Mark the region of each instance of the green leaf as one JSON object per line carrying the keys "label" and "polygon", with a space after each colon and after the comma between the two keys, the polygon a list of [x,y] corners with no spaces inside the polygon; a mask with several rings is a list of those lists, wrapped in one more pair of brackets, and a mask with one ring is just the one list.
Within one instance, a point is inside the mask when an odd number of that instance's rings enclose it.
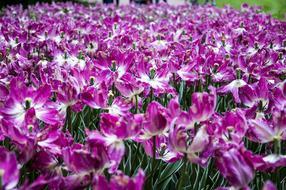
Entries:
{"label": "green leaf", "polygon": [[164,181],[161,183],[156,185],[155,183],[154,188],[155,189],[166,189],[166,188],[172,179],[170,176],[169,178],[168,178]]}
{"label": "green leaf", "polygon": [[179,103],[181,103],[184,93],[185,83],[186,82],[182,80],[180,84],[179,93]]}
{"label": "green leaf", "polygon": [[166,168],[164,169],[162,173],[158,178],[157,183],[156,181],[156,185],[160,185],[159,184],[164,182],[164,181],[169,179],[167,178],[171,178],[173,174],[174,174],[179,171],[183,164],[183,162],[181,161],[177,161],[176,163],[172,164],[168,164]]}

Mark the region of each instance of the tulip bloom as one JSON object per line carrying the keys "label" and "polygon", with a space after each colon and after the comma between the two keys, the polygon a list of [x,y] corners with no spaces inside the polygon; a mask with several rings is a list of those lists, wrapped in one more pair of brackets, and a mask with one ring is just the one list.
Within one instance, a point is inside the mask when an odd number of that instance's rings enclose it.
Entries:
{"label": "tulip bloom", "polygon": [[220,172],[230,183],[232,185],[235,187],[242,188],[247,187],[249,182],[254,178],[254,168],[244,151],[236,148],[230,148],[229,150],[219,151],[216,157],[216,164]]}
{"label": "tulip bloom", "polygon": [[45,122],[45,123],[54,125],[60,122],[60,117],[59,117],[57,108],[54,103],[49,100],[51,93],[51,89],[49,85],[45,85],[40,87],[36,90],[26,87],[22,80],[19,78],[15,78],[11,81],[10,88],[10,92],[9,99],[6,101],[5,106],[2,112],[5,118],[6,119],[13,122],[18,125],[22,125],[29,110],[33,109],[36,118]]}
{"label": "tulip bloom", "polygon": [[12,153],[2,147],[0,147],[0,176],[1,184],[4,189],[14,189],[18,183],[20,173],[19,171],[19,167],[16,158],[15,154]]}

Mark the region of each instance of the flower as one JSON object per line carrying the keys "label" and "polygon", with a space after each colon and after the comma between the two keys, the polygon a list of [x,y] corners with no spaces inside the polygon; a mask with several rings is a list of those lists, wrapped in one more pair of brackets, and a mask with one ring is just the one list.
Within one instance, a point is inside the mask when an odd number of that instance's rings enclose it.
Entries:
{"label": "flower", "polygon": [[34,109],[34,113],[36,118],[45,122],[45,123],[55,125],[61,121],[58,112],[57,108],[55,104],[49,100],[51,92],[51,89],[49,85],[44,85],[35,90],[31,88],[25,86],[21,78],[15,78],[11,80],[10,88],[10,92],[9,97],[5,104],[4,108],[2,111],[4,118],[10,121],[14,122],[18,125],[22,125],[29,110]]}
{"label": "flower", "polygon": [[[104,169],[105,164],[107,160],[106,155],[103,148],[99,146],[97,147],[93,146],[92,152],[87,149],[81,145],[80,144],[76,144],[71,147],[64,148],[63,151],[63,158],[64,162],[70,171],[77,173],[83,174],[87,174],[91,172],[95,172],[95,173],[99,172]],[[97,155],[97,151],[99,151],[103,154]]]}
{"label": "flower", "polygon": [[96,176],[94,180],[95,181],[93,187],[96,190],[103,190],[108,189],[121,190],[125,189],[134,190],[139,190],[143,189],[144,177],[144,172],[141,170],[139,170],[137,174],[134,178],[130,178],[130,177],[125,175],[121,172],[113,176],[112,177],[109,182],[108,182],[104,176]]}
{"label": "flower", "polygon": [[253,166],[251,162],[245,153],[246,152],[241,149],[233,148],[229,148],[231,149],[218,151],[216,157],[216,165],[218,168],[220,172],[230,183],[232,185],[235,187],[242,188],[247,187],[249,182],[254,178],[254,170]]}
{"label": "flower", "polygon": [[0,147],[0,179],[2,183],[2,187],[5,189],[14,189],[18,183],[19,177],[20,177],[19,166],[17,162],[15,154],[14,154],[6,149],[2,147]]}
{"label": "flower", "polygon": [[264,118],[260,118],[252,119],[248,121],[250,125],[249,131],[249,135],[248,137],[252,140],[256,142],[265,143],[271,142],[277,140],[282,140],[286,138],[285,133],[286,127],[285,122],[284,111],[274,110],[273,111],[273,115],[272,120],[267,120]]}
{"label": "flower", "polygon": [[211,87],[210,88],[211,93],[210,94],[203,92],[205,93],[193,93],[192,96],[192,105],[189,110],[189,114],[193,122],[200,122],[205,121],[211,117],[215,110],[216,102],[216,97],[215,88]]}
{"label": "flower", "polygon": [[276,190],[277,189],[274,184],[270,181],[266,181],[264,185],[262,190]]}
{"label": "flower", "polygon": [[248,84],[243,80],[241,79],[237,79],[235,80],[234,80],[230,83],[229,84],[219,88],[218,90],[217,88],[217,93],[224,93],[231,92],[236,103],[241,103],[241,99],[239,97],[239,89],[244,86]]}
{"label": "flower", "polygon": [[[265,181],[264,189],[283,188],[276,173],[286,166],[286,160],[284,146],[286,123],[285,117],[286,93],[286,55],[285,23],[261,12],[259,8],[243,4],[240,11],[229,7],[219,8],[212,6],[194,6],[187,4],[175,7],[167,4],[139,6],[131,5],[117,7],[113,5],[96,4],[89,6],[68,2],[64,3],[40,4],[29,6],[27,11],[20,6],[10,6],[2,10],[0,18],[0,174],[2,189],[33,189],[140,189],[152,187],[159,189],[167,186],[185,189],[190,185],[188,181],[190,164],[206,168],[203,172],[197,171],[197,179],[220,181],[217,171],[228,181],[228,187],[218,187],[218,189],[247,189],[264,186],[259,180],[259,172],[267,172],[273,183]],[[202,183],[195,181],[194,186],[203,189]],[[213,183],[213,188],[217,188],[217,183]]]}
{"label": "flower", "polygon": [[104,133],[101,133],[97,131],[93,131],[91,132],[87,131],[88,135],[88,139],[87,140],[90,146],[93,147],[94,145],[99,146],[97,145],[98,143],[105,152],[106,150],[106,154],[108,163],[105,164],[108,165],[109,171],[110,173],[114,173],[117,169],[123,156],[125,152],[125,146],[123,142],[123,139],[118,138],[115,134]]}
{"label": "flower", "polygon": [[144,130],[143,128],[144,134],[145,135],[147,135],[146,138],[151,138],[149,137],[155,136],[161,134],[166,130],[168,125],[166,116],[166,110],[162,105],[157,102],[153,101],[148,106],[146,111],[145,120],[144,119],[143,124]]}

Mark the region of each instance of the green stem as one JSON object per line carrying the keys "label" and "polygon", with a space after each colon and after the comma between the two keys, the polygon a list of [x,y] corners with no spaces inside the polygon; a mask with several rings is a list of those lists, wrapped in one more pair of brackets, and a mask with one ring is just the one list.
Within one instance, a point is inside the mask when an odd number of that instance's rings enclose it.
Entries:
{"label": "green stem", "polygon": [[152,180],[153,178],[154,180],[156,169],[157,171],[156,160],[156,136],[153,136],[152,139],[153,145],[152,149],[153,147],[153,153],[152,157],[153,155],[152,162],[152,166],[151,164],[152,168],[150,176]]}
{"label": "green stem", "polygon": [[236,71],[236,77],[237,79],[241,79],[241,71],[242,70],[238,69]]}
{"label": "green stem", "polygon": [[181,105],[182,101],[184,94],[185,85],[185,81],[182,80],[180,85],[179,92],[179,102]]}
{"label": "green stem", "polygon": [[153,136],[152,141],[153,139],[153,164],[155,162],[156,158],[156,136]]}
{"label": "green stem", "polygon": [[135,113],[139,113],[138,104],[138,95],[135,95],[135,101],[136,105],[135,110],[136,108]]}
{"label": "green stem", "polygon": [[131,164],[132,170],[131,168],[130,176],[132,176],[135,171],[135,167],[136,169],[135,164],[135,160],[139,151],[140,147],[140,145],[138,142],[136,149],[135,154],[132,160]]}
{"label": "green stem", "polygon": [[153,89],[151,86],[150,95],[150,102],[154,101],[153,100],[153,92],[154,94]]}
{"label": "green stem", "polygon": [[68,108],[67,106],[66,117],[66,123],[65,121],[66,125],[65,130],[65,132],[67,128],[72,134],[72,117],[71,113],[72,113],[70,106]]}
{"label": "green stem", "polygon": [[173,86],[176,90],[177,89],[176,78],[176,76],[174,72],[173,75]]}
{"label": "green stem", "polygon": [[[274,153],[278,155],[282,154],[281,153],[281,140],[279,139],[275,139],[274,142]],[[280,181],[280,168],[276,168],[276,170],[274,176],[275,180],[277,184],[277,188],[279,189]]]}
{"label": "green stem", "polygon": [[197,165],[196,175],[195,182],[193,187],[194,189],[198,189],[199,181],[199,177],[201,177],[200,174],[200,167],[201,166]]}
{"label": "green stem", "polygon": [[202,92],[202,86],[201,79],[199,79],[197,86],[197,92]]}
{"label": "green stem", "polygon": [[275,139],[274,142],[274,153],[280,155],[281,153],[281,140],[279,139]]}
{"label": "green stem", "polygon": [[207,91],[209,86],[211,83],[211,78],[209,74],[205,76],[206,80],[206,85],[205,90]]}
{"label": "green stem", "polygon": [[85,116],[85,123],[86,121],[85,126],[89,129],[90,128],[90,124],[92,113],[92,109],[90,107],[86,107],[86,110],[87,112]]}
{"label": "green stem", "polygon": [[115,84],[113,82],[112,89],[112,93],[115,99],[115,95],[116,91],[115,92],[116,88],[115,90]]}
{"label": "green stem", "polygon": [[168,104],[168,97],[166,92],[164,95],[163,101],[162,99],[162,104],[166,107]]}
{"label": "green stem", "polygon": [[182,173],[179,180],[178,185],[178,190],[183,190],[184,186],[185,177],[187,176],[187,166],[188,160],[187,162],[187,157],[185,154],[183,161],[184,162],[183,164]]}

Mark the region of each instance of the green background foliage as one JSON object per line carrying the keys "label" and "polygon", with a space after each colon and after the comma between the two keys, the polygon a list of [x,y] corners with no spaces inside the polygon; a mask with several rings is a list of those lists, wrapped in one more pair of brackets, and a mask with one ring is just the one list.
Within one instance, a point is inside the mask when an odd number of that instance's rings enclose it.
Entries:
{"label": "green background foliage", "polygon": [[274,17],[285,20],[286,6],[286,0],[217,0],[216,3],[217,6],[222,7],[227,4],[231,5],[231,6],[239,9],[242,3],[247,3],[251,5],[256,5],[261,6],[264,11],[268,13],[271,13]]}

